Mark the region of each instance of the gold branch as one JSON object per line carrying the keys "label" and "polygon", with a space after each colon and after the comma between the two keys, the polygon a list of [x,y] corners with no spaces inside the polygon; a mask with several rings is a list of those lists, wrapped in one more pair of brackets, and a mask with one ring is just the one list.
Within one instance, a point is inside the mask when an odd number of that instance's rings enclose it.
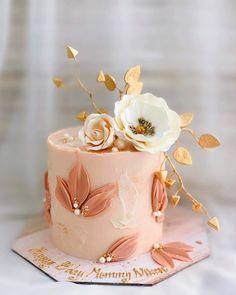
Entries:
{"label": "gold branch", "polygon": [[182,132],[183,131],[190,133],[190,134],[199,145],[199,138],[195,131],[191,130],[193,129],[187,128],[182,128]]}
{"label": "gold branch", "polygon": [[80,88],[89,96],[90,103],[91,105],[97,113],[101,113],[100,109],[97,106],[94,99],[94,93],[87,88],[81,80],[80,78],[79,69],[79,65],[76,59],[74,59],[76,66],[77,64],[78,69],[76,77],[76,79]]}
{"label": "gold branch", "polygon": [[168,155],[165,152],[165,157],[171,167],[173,172],[174,172],[178,179],[180,184],[179,189],[178,189],[176,194],[177,194],[181,191],[183,191],[187,197],[192,203],[194,205],[199,204],[202,210],[208,218],[209,220],[210,218],[210,216],[206,208],[195,198],[187,191],[184,185],[183,180],[181,176],[177,170],[175,166]]}

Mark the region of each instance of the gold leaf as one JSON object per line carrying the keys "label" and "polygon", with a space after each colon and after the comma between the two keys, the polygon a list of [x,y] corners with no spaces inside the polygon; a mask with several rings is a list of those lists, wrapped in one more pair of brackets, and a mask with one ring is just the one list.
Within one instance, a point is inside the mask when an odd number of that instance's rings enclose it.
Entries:
{"label": "gold leaf", "polygon": [[105,82],[105,76],[102,70],[100,70],[98,75],[97,78],[97,82]]}
{"label": "gold leaf", "polygon": [[195,201],[192,206],[192,211],[197,213],[201,213],[202,211],[202,204],[196,201]]}
{"label": "gold leaf", "polygon": [[67,56],[69,59],[75,59],[78,54],[78,51],[75,49],[69,46],[66,46],[66,50]]}
{"label": "gold leaf", "polygon": [[104,108],[99,108],[98,111],[98,113],[102,114],[106,114],[109,112]]}
{"label": "gold leaf", "polygon": [[198,141],[200,146],[203,148],[214,148],[220,146],[220,143],[218,139],[212,135],[210,134],[204,134],[200,136],[199,141]]}
{"label": "gold leaf", "polygon": [[220,225],[218,220],[217,217],[213,217],[208,220],[208,225],[212,228],[218,231],[220,229]]}
{"label": "gold leaf", "polygon": [[155,172],[155,176],[158,178],[161,183],[165,183],[165,181],[167,177],[168,171],[166,170],[163,170]]}
{"label": "gold leaf", "polygon": [[130,95],[137,95],[141,94],[143,86],[143,83],[141,82],[137,82],[129,86],[126,93]]}
{"label": "gold leaf", "polygon": [[57,86],[55,87],[60,88],[64,86],[64,83],[62,79],[58,78],[53,78],[53,83]]}
{"label": "gold leaf", "polygon": [[192,165],[192,160],[190,152],[185,148],[181,147],[179,147],[174,151],[173,155],[174,159],[179,163],[185,165]]}
{"label": "gold leaf", "polygon": [[168,178],[167,180],[166,178],[165,184],[167,188],[171,188],[175,183],[176,181],[170,178]]}
{"label": "gold leaf", "polygon": [[88,116],[88,113],[84,111],[85,112],[81,112],[76,115],[76,119],[78,120],[85,121]]}
{"label": "gold leaf", "polygon": [[112,91],[116,89],[116,82],[114,78],[115,77],[110,76],[112,75],[106,74],[105,75],[105,85],[108,90]]}
{"label": "gold leaf", "polygon": [[180,127],[183,128],[189,125],[192,121],[194,117],[194,114],[192,113],[183,113],[180,117]]}
{"label": "gold leaf", "polygon": [[141,68],[140,65],[137,65],[137,66],[130,68],[126,73],[124,79],[127,84],[131,85],[135,83],[139,80],[141,72]]}
{"label": "gold leaf", "polygon": [[174,207],[176,207],[177,206],[179,202],[181,197],[178,195],[173,195],[171,198],[171,202]]}

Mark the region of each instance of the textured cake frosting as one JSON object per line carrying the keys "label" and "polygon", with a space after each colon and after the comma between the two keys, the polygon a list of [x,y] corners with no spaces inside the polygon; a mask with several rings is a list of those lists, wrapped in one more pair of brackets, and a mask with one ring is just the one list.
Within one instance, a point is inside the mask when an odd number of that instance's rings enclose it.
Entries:
{"label": "textured cake frosting", "polygon": [[[48,187],[51,197],[51,228],[52,240],[56,247],[66,253],[83,259],[96,260],[104,254],[110,246],[120,239],[127,236],[138,236],[136,247],[131,256],[137,256],[150,250],[153,244],[162,241],[162,220],[158,222],[153,216],[153,205],[152,196],[154,172],[159,171],[163,160],[163,153],[159,152],[152,154],[147,152],[133,151],[119,151],[121,152],[104,151],[98,153],[83,151],[77,146],[77,136],[79,128],[69,128],[51,134],[48,139]],[[89,181],[89,188],[84,197],[85,202],[92,206],[91,214],[76,214],[76,208],[69,210],[60,198],[63,197],[63,189],[67,189],[71,186],[70,182],[74,174],[78,172],[78,179],[84,178],[80,174],[82,168]],[[104,188],[114,188],[111,194],[106,196],[107,199],[104,207],[99,214],[95,203],[91,204],[91,196],[98,191],[98,202],[100,190]],[[73,139],[68,141],[64,139],[65,134],[69,135]],[[160,187],[155,187],[155,193],[159,193]],[[61,184],[61,189],[56,187]],[[80,167],[76,171],[74,167]]]}

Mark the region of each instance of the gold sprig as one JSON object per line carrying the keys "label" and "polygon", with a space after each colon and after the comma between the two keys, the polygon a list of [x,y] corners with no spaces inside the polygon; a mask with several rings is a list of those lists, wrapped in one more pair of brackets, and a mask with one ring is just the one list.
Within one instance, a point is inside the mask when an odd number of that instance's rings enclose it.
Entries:
{"label": "gold sprig", "polygon": [[185,187],[183,180],[180,174],[171,160],[167,153],[165,153],[165,158],[171,168],[171,175],[176,175],[177,178],[179,183],[179,186],[176,192],[172,197],[172,203],[175,207],[179,202],[180,198],[179,193],[184,193],[187,198],[192,202],[192,210],[195,212],[201,212],[205,214],[207,216],[208,220],[208,225],[216,230],[219,230],[220,226],[217,217],[211,217],[208,212],[205,206],[190,194]]}
{"label": "gold sprig", "polygon": [[[95,96],[93,92],[87,88],[80,78],[80,74],[78,68],[77,70],[76,76],[76,80],[77,84],[76,85],[88,95],[90,102],[90,103],[94,110],[98,113],[104,113],[104,110],[97,107],[94,97]],[[77,60],[78,50],[75,49],[70,46],[66,46],[66,55],[68,59],[73,59],[73,60],[78,67],[79,68]],[[60,78],[55,78],[54,77],[53,82],[57,88],[60,88],[64,86],[64,81]],[[79,120],[85,120],[88,114],[85,112],[83,112],[79,114],[75,117]]]}
{"label": "gold sprig", "polygon": [[120,100],[124,94],[137,95],[141,93],[143,87],[143,83],[139,81],[139,80],[141,73],[141,69],[140,64],[136,66],[131,68],[125,73],[124,78],[125,84],[123,89],[119,88],[115,79],[112,75],[108,74],[104,74],[102,70],[99,71],[97,78],[97,82],[102,83],[104,84],[109,91],[112,91],[117,90],[119,94]]}

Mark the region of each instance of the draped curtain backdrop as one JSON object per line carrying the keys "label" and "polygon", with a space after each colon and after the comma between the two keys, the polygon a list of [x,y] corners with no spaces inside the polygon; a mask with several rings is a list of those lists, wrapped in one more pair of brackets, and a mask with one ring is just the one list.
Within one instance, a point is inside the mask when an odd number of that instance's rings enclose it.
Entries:
{"label": "draped curtain backdrop", "polygon": [[[232,0],[206,0],[202,1],[186,0],[181,1],[161,0],[94,1],[90,0],[0,0],[0,221],[0,287],[8,294],[24,294],[42,292],[76,294],[80,291],[91,292],[118,292],[117,288],[97,286],[90,287],[61,284],[56,284],[11,252],[9,247],[28,217],[42,213],[42,176],[47,165],[47,135],[57,129],[78,124],[74,116],[80,111],[91,111],[86,95],[78,89],[56,89],[51,81],[54,76],[60,77],[71,83],[78,68],[65,56],[65,44],[79,49],[79,59],[81,77],[88,87],[97,92],[97,102],[99,106],[105,107],[112,113],[116,97],[95,82],[97,73],[101,69],[115,76],[120,84],[124,73],[130,67],[140,63],[142,70],[142,80],[144,84],[144,92],[151,92],[166,99],[169,105],[179,113],[193,111],[196,115],[192,126],[199,133],[209,132],[218,135],[223,146],[213,152],[201,151],[189,136],[182,136],[181,141],[191,150],[194,167],[179,167],[181,172],[190,191],[208,207],[210,212],[219,217],[222,228],[221,233],[209,232],[209,238],[212,250],[212,257],[202,262],[155,287],[148,289],[150,295],[162,290],[166,294],[204,294],[234,294],[235,290],[236,257],[235,218],[236,203],[234,193],[236,191],[234,150],[236,142],[236,134],[234,130],[236,119],[236,2]],[[134,288],[137,294],[144,292],[142,288]],[[188,202],[183,202],[183,206],[189,206]],[[130,289],[123,288],[125,293]]]}

